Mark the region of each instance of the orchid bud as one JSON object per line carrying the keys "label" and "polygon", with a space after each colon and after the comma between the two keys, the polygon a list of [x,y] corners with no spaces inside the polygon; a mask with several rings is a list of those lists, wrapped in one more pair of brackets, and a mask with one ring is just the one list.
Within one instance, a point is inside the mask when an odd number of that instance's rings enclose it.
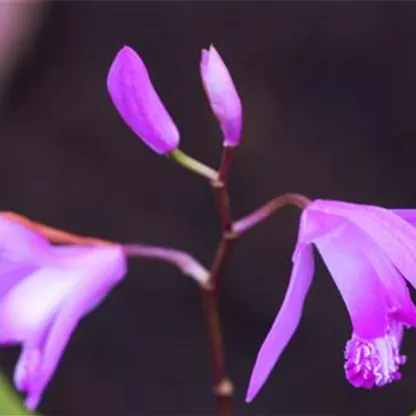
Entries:
{"label": "orchid bud", "polygon": [[224,146],[236,147],[240,142],[242,126],[242,107],[240,99],[230,74],[222,59],[215,48],[211,45],[209,50],[203,49],[200,67],[203,84],[212,109],[218,120],[224,137]]}
{"label": "orchid bud", "polygon": [[129,47],[125,46],[119,51],[110,68],[107,80],[107,88],[115,106],[125,123],[153,150],[159,154],[168,154],[179,146],[179,132],[174,122],[158,95],[153,86],[146,67],[139,55]]}

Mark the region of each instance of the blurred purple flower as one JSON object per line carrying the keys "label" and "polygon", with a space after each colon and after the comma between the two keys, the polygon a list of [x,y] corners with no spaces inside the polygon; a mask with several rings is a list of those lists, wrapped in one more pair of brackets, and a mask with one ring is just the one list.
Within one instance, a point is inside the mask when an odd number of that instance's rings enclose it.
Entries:
{"label": "blurred purple flower", "polygon": [[121,247],[114,245],[95,247],[66,246],[56,247],[52,246],[41,236],[12,221],[0,217],[0,344],[22,344],[22,351],[15,369],[14,378],[16,387],[27,394],[26,405],[28,409],[33,410],[38,406],[43,393],[55,370],[72,333],[82,318],[99,304],[113,287],[123,278],[126,270],[126,261]]}
{"label": "blurred purple flower", "polygon": [[177,128],[154,88],[145,65],[139,55],[129,47],[125,46],[119,51],[110,68],[107,80],[107,88],[114,104],[119,113],[128,126],[153,150],[159,154],[168,154],[179,146],[179,133]]}
{"label": "blurred purple flower", "polygon": [[224,137],[224,145],[232,147],[239,145],[242,128],[242,107],[240,99],[230,74],[226,66],[215,48],[211,45],[209,50],[203,49],[200,67],[203,84],[212,109],[218,120]]}
{"label": "blurred purple flower", "polygon": [[260,350],[252,373],[246,400],[251,402],[265,382],[278,359],[293,335],[300,321],[304,301],[312,280],[314,268],[312,244],[316,246],[328,268],[344,300],[352,323],[353,333],[345,348],[345,375],[353,386],[369,389],[375,386],[381,386],[401,378],[399,370],[405,359],[399,351],[405,327],[414,327],[416,323],[416,309],[410,297],[405,279],[416,287],[416,228],[416,210],[389,210],[379,207],[332,201],[318,200],[311,203],[302,213],[297,244],[293,257],[293,268],[287,293],[279,312]]}

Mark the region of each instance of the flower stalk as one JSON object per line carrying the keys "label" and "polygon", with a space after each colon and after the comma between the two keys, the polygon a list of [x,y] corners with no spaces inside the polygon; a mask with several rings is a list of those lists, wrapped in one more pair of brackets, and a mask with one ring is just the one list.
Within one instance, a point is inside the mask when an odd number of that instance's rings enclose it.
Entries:
{"label": "flower stalk", "polygon": [[224,146],[221,161],[221,165],[217,177],[211,182],[214,192],[218,212],[220,220],[222,233],[211,268],[210,282],[211,286],[211,290],[202,290],[202,295],[208,338],[208,342],[210,347],[214,386],[213,391],[217,399],[218,416],[230,416],[234,415],[232,403],[233,387],[232,381],[227,377],[225,361],[224,347],[220,316],[218,295],[219,291],[219,284],[236,239],[233,230],[231,213],[227,182],[228,173],[231,166],[232,148]]}
{"label": "flower stalk", "polygon": [[[198,282],[202,288],[206,289],[210,288],[209,278],[210,274],[195,258],[188,253],[183,251],[142,244],[123,244],[122,247],[126,256],[131,258],[135,257],[139,257],[157,259],[165,261],[175,265],[181,270],[183,274],[190,276]],[[94,238],[81,236],[71,233],[33,221],[22,215],[12,212],[0,212],[1,216],[14,221],[42,235],[50,241],[57,244],[86,245],[107,245],[116,244],[115,242]]]}
{"label": "flower stalk", "polygon": [[168,154],[168,156],[180,165],[185,168],[211,181],[215,181],[218,175],[216,171],[208,166],[193,158],[189,156],[185,153],[178,149],[177,149]]}
{"label": "flower stalk", "polygon": [[236,236],[240,236],[256,226],[275,213],[275,212],[284,207],[290,205],[300,208],[302,210],[306,208],[311,201],[303,195],[295,193],[288,193],[277,196],[248,215],[237,221],[234,224],[233,230]]}

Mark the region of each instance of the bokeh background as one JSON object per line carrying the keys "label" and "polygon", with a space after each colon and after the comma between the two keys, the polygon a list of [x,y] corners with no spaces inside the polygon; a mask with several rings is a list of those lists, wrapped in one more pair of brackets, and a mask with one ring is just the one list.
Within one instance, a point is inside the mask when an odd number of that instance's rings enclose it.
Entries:
{"label": "bokeh background", "polygon": [[[204,96],[199,75],[200,49],[214,43],[229,67],[244,103],[244,135],[233,166],[230,184],[234,217],[240,217],[280,192],[297,191],[314,198],[329,198],[395,207],[416,207],[416,4],[411,2],[144,2],[75,2],[21,3],[28,20],[16,22],[19,29],[4,38],[15,39],[1,63],[0,140],[0,209],[17,211],[36,220],[82,234],[127,242],[146,242],[187,250],[209,265],[220,233],[211,191],[203,181],[147,149],[120,120],[106,92],[106,74],[118,49],[126,44],[138,50],[147,63],[157,89],[181,130],[182,150],[216,167],[221,149],[221,135]],[[169,265],[133,260],[125,280],[102,306],[80,324],[44,397],[40,410],[47,415],[77,416],[150,415],[215,415],[215,403],[210,393],[211,377],[199,294],[195,284]],[[221,302],[228,371],[236,386],[234,401],[238,415],[408,415],[416,406],[416,336],[409,330],[402,349],[409,357],[402,382],[369,392],[352,388],[343,377],[343,349],[351,330],[344,304],[324,266],[320,263],[300,328],[260,395],[250,406],[243,401],[254,358],[286,291],[299,212],[288,207],[239,242],[222,284]],[[0,349],[0,365],[11,375],[18,348]]]}

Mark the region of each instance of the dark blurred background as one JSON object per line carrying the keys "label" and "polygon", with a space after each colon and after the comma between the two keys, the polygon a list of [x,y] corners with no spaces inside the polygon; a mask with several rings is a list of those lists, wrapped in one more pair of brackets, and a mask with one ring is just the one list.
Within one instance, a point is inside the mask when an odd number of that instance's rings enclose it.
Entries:
{"label": "dark blurred background", "polygon": [[[230,187],[235,218],[245,214],[273,196],[292,190],[312,197],[339,199],[393,207],[416,207],[416,120],[416,3],[407,2],[128,2],[47,2],[37,30],[30,31],[7,80],[0,103],[0,209],[16,211],[39,221],[82,234],[127,242],[144,242],[189,250],[207,266],[212,259],[220,233],[211,191],[204,181],[148,150],[121,121],[106,92],[106,74],[118,49],[127,44],[139,51],[149,67],[154,83],[180,129],[182,150],[216,167],[221,152],[221,135],[202,91],[199,70],[200,49],[214,43],[230,69],[244,105],[244,135],[233,166]],[[201,306],[197,286],[169,265],[133,260],[125,280],[98,309],[80,324],[44,397],[40,410],[47,415],[77,416],[192,415],[215,415],[215,403],[210,393],[211,378]],[[244,403],[245,391],[256,353],[273,320],[287,286],[299,212],[288,207],[239,242],[222,285],[221,304],[229,374],[236,384],[235,404],[238,415],[408,415],[416,406],[416,336],[408,330],[402,351],[408,355],[403,381],[372,392],[352,388],[343,377],[343,348],[352,331],[342,300],[327,272],[320,263],[299,330],[258,398],[250,406]],[[18,348],[7,348],[0,351],[0,364],[11,375]]]}

